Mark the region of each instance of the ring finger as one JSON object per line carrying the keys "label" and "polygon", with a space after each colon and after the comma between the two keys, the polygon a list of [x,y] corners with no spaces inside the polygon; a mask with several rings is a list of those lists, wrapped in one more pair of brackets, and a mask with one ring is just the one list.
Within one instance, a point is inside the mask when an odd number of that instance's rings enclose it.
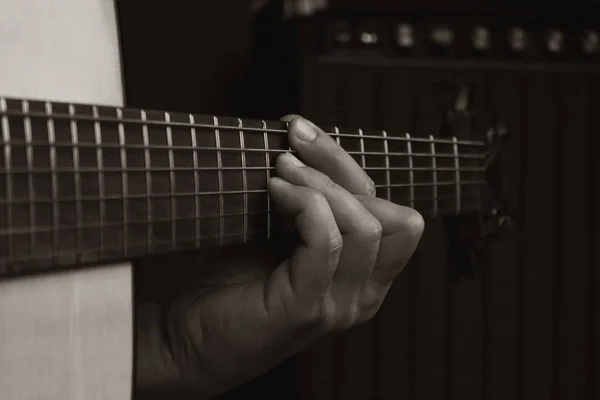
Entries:
{"label": "ring finger", "polygon": [[277,159],[277,171],[281,177],[292,184],[309,187],[322,193],[329,203],[337,224],[343,237],[343,250],[334,279],[334,283],[340,283],[340,287],[351,287],[357,290],[372,273],[378,254],[382,228],[380,223],[361,203],[357,198],[322,173],[301,163],[298,159],[288,152]]}

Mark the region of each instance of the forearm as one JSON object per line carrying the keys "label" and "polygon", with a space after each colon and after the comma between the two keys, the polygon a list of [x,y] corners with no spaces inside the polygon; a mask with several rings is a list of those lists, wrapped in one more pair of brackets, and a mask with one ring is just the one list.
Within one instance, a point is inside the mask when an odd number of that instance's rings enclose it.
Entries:
{"label": "forearm", "polygon": [[[244,303],[237,300],[230,302],[204,299],[201,306],[197,301],[198,293],[181,296],[171,307],[160,307],[155,304],[147,303],[139,307],[136,318],[137,324],[136,358],[137,362],[136,377],[137,395],[140,400],[192,399],[197,400],[208,399],[222,394],[263,374],[287,358],[306,347],[314,335],[308,333],[313,330],[303,324],[301,326],[282,324],[282,318],[274,316],[268,318],[263,314],[253,314],[255,310],[265,308],[259,305],[265,290],[261,285],[235,285],[229,288],[222,288],[218,297],[226,297],[230,294],[251,300]],[[204,315],[211,325],[205,330],[198,315]]]}
{"label": "forearm", "polygon": [[178,306],[165,307],[151,302],[139,305],[136,311],[136,339],[135,392],[138,399],[143,400],[153,400],[177,398],[183,400],[188,399],[201,400],[211,398],[207,393],[209,388],[203,387],[203,377],[191,364],[195,361],[189,360],[186,339],[179,318]]}

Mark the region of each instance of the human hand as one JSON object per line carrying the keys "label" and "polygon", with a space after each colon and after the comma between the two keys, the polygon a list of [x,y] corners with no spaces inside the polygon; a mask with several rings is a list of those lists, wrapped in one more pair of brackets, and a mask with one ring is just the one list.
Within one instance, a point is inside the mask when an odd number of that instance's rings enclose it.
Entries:
{"label": "human hand", "polygon": [[293,220],[300,242],[291,256],[282,261],[274,259],[275,250],[255,245],[242,252],[230,252],[228,256],[204,257],[202,269],[207,271],[195,293],[176,302],[169,309],[161,361],[165,380],[177,379],[178,384],[207,397],[217,395],[261,374],[328,333],[342,331],[371,319],[378,311],[394,279],[410,259],[420,239],[424,226],[423,217],[414,210],[375,197],[374,183],[354,160],[331,138],[311,123],[299,117],[290,117],[289,143],[303,162],[290,153],[278,157],[276,167],[278,177],[270,179],[269,190],[273,205],[283,214]]}

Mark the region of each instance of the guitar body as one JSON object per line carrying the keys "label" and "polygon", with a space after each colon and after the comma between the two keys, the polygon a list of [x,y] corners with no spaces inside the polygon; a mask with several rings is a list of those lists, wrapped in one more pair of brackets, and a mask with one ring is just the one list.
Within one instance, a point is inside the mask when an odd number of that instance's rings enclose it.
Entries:
{"label": "guitar body", "polygon": [[[35,399],[64,400],[102,399],[121,400],[131,399],[133,376],[133,309],[132,268],[129,262],[88,268],[0,279],[0,397],[4,400],[31,400]],[[123,106],[119,48],[114,5],[112,0],[2,0],[0,8],[0,95],[59,101],[93,103],[102,105]]]}

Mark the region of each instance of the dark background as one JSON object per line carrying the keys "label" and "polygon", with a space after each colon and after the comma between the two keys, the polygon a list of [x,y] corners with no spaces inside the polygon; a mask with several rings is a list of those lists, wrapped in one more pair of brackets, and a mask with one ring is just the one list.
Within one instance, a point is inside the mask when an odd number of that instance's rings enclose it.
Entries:
{"label": "dark background", "polygon": [[[506,149],[510,179],[507,196],[518,227],[490,244],[490,262],[479,264],[472,275],[457,280],[450,277],[445,255],[447,236],[440,220],[429,221],[418,254],[396,282],[375,321],[316,345],[314,349],[289,361],[263,377],[229,394],[227,398],[383,399],[600,399],[599,345],[600,259],[599,169],[596,157],[600,152],[598,63],[575,56],[555,61],[539,53],[518,61],[503,53],[486,60],[432,52],[420,57],[385,56],[367,49],[337,51],[327,47],[318,21],[304,18],[281,21],[278,6],[251,13],[248,1],[223,0],[215,2],[118,2],[123,48],[127,102],[129,106],[257,118],[274,118],[290,112],[302,113],[318,122],[348,126],[375,127],[428,134],[438,132],[442,115],[430,83],[445,77],[455,77],[476,83],[476,107],[492,111],[505,121],[512,134]],[[591,2],[573,1],[551,8],[544,2],[491,1],[485,2],[412,2],[331,0],[332,8],[354,9],[353,16],[397,15],[399,20],[419,10],[420,21],[440,21],[462,25],[479,21],[492,21],[502,29],[514,21],[533,31],[548,21],[565,27],[569,39],[585,21],[597,27]],[[176,288],[177,275],[160,271],[137,271],[138,298],[160,298],[168,278]]]}

